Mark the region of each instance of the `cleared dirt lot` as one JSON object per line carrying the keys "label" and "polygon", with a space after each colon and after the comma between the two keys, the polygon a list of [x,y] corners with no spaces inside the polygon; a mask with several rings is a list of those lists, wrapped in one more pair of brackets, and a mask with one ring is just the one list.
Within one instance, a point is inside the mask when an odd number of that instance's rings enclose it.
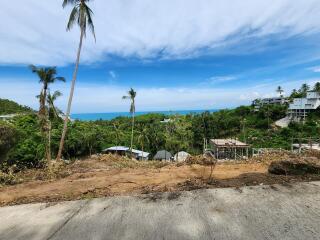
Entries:
{"label": "cleared dirt lot", "polygon": [[0,206],[27,203],[83,199],[90,199],[95,197],[121,195],[143,194],[157,192],[172,192],[205,188],[236,187],[280,183],[285,184],[300,181],[305,181],[320,180],[320,176],[312,175],[296,177],[271,175],[267,173],[268,164],[252,162],[250,163],[219,163],[215,168],[213,172],[212,179],[209,180],[210,172],[210,166],[205,166],[197,164],[173,164],[154,162],[135,162],[130,160],[107,156],[78,161],[57,170],[58,175],[50,179],[46,179],[43,170],[24,172],[20,177],[24,179],[23,183],[11,186],[6,186],[0,187]]}

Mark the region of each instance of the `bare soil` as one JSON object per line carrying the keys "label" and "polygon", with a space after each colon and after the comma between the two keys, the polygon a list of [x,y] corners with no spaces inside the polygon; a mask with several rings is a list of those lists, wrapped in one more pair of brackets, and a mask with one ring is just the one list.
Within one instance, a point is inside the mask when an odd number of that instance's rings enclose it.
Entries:
{"label": "bare soil", "polygon": [[11,186],[4,186],[0,187],[0,206],[28,203],[41,202],[49,202],[69,200],[84,199],[106,196],[140,194],[151,193],[167,191],[172,192],[205,188],[230,187],[236,187],[267,184],[268,185],[278,183],[287,184],[298,181],[307,181],[320,180],[320,175],[288,176],[280,176],[268,174],[268,169],[269,163],[264,162],[222,163],[217,164],[210,180],[210,166],[206,166],[197,164],[173,164],[154,162],[140,162],[107,156],[102,157],[94,157],[90,159],[78,161],[58,169],[59,173],[49,179],[43,175],[43,170],[37,170],[20,173],[19,177],[23,179],[22,183]]}

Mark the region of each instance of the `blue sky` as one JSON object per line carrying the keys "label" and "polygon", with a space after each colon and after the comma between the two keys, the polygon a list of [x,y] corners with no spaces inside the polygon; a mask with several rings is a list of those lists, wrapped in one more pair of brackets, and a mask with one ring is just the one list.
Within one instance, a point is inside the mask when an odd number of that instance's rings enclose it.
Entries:
{"label": "blue sky", "polygon": [[[276,87],[280,84],[287,93],[305,83],[313,84],[320,79],[320,2],[316,0],[273,0],[267,1],[245,0],[241,1],[231,0],[166,0],[153,2],[146,0],[96,0],[89,4],[95,13],[94,18],[96,28],[97,42],[88,34],[84,44],[73,106],[73,113],[127,111],[129,104],[120,98],[131,87],[137,90],[137,111],[156,110],[200,109],[230,108],[243,104],[249,104],[254,98],[274,96]],[[7,21],[0,22],[0,98],[9,98],[37,109],[38,104],[35,97],[39,92],[41,87],[27,66],[31,64],[46,66],[58,66],[58,73],[67,78],[67,82],[53,85],[52,90],[60,89],[64,95],[57,103],[61,109],[65,109],[78,41],[78,29],[65,33],[65,27],[71,8],[62,9],[60,1],[50,0],[45,1],[31,0],[23,0],[17,9],[14,2],[3,3],[0,13]]]}

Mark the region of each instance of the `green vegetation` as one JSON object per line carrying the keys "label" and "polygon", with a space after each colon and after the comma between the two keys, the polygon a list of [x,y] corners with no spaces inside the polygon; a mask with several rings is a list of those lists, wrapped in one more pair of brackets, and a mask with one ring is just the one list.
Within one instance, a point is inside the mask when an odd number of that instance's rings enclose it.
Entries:
{"label": "green vegetation", "polygon": [[[121,117],[108,121],[101,120],[88,122],[80,121],[68,122],[68,133],[65,138],[64,148],[61,154],[66,159],[82,158],[100,152],[105,148],[117,145],[129,146],[149,152],[153,155],[162,148],[174,153],[181,151],[186,151],[192,154],[202,154],[204,139],[219,138],[237,138],[257,148],[276,148],[291,149],[292,138],[318,138],[320,133],[320,111],[318,110],[309,115],[305,123],[292,123],[286,128],[275,127],[274,122],[286,116],[288,105],[261,105],[258,112],[254,106],[243,106],[230,110],[223,110],[213,113],[206,112],[199,114],[168,116],[161,114],[149,114],[134,117],[136,93],[132,88],[124,98],[131,100],[130,109],[133,117]],[[61,146],[60,135],[64,127],[62,119],[58,116],[59,110],[54,106],[54,102],[62,93],[56,92],[51,95],[50,90],[44,86],[41,92],[40,110],[38,114],[33,113],[15,116],[10,122],[0,121],[0,163],[3,170],[13,166],[17,169],[42,167],[48,166],[49,160],[57,154]],[[45,74],[41,77],[47,79],[54,79],[56,72],[52,75]],[[298,92],[302,93],[310,87],[304,84]],[[48,90],[44,98],[44,89]],[[278,87],[279,95],[282,88]],[[170,120],[166,122],[162,121],[168,118]],[[41,84],[45,82],[40,78]]]}
{"label": "green vegetation", "polygon": [[[160,122],[165,118],[170,117],[160,114],[149,114],[136,117],[135,123],[134,134],[137,138],[133,143],[133,148],[142,149],[154,154],[161,149],[165,149],[174,153],[183,150],[193,154],[201,154],[203,147],[203,139],[236,137],[249,143],[254,147],[266,147],[290,149],[291,139],[299,137],[319,137],[320,131],[320,111],[316,112],[309,117],[305,124],[299,123],[293,123],[287,128],[280,129],[272,125],[275,121],[285,116],[287,106],[262,106],[259,112],[255,112],[252,106],[242,106],[232,110],[223,110],[213,113],[205,112],[201,114],[192,114],[184,116],[171,116],[168,123]],[[45,153],[45,148],[37,115],[29,114],[14,118],[10,123],[0,121],[0,131],[6,134],[1,134],[0,141],[0,155],[3,168],[14,165],[19,169],[24,168],[42,167],[47,163],[44,159]],[[128,117],[119,117],[109,121],[102,120],[89,122],[77,121],[69,123],[63,155],[65,159],[81,158],[99,152],[105,148],[116,145],[130,146],[132,133],[132,119]],[[52,156],[58,152],[60,135],[63,127],[61,119],[52,119],[51,144]]]}
{"label": "green vegetation", "polygon": [[26,106],[22,106],[15,102],[7,99],[1,99],[0,97],[0,115],[12,114],[21,113],[29,113],[33,111],[32,109]]}
{"label": "green vegetation", "polygon": [[[39,83],[43,84],[42,87],[39,97],[38,95],[40,105],[38,113],[38,117],[39,121],[41,134],[45,145],[46,158],[50,163],[51,159],[51,152],[50,143],[51,139],[50,138],[51,124],[49,116],[50,111],[54,111],[55,107],[53,106],[53,102],[60,94],[59,92],[53,93],[55,94],[51,96],[49,86],[57,81],[61,81],[65,82],[65,77],[57,77],[57,72],[56,67],[39,68],[33,65],[30,66],[31,71],[37,75],[39,79]],[[51,116],[55,116],[51,113]]]}

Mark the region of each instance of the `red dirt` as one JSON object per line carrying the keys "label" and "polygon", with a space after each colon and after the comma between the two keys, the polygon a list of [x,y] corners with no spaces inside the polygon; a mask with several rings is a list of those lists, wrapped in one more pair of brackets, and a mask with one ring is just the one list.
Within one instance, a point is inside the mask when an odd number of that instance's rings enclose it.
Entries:
{"label": "red dirt", "polygon": [[213,180],[207,181],[210,174],[210,166],[192,165],[185,165],[179,166],[172,164],[161,168],[153,167],[143,167],[115,169],[105,162],[94,159],[83,161],[79,164],[73,164],[70,175],[61,179],[46,181],[34,180],[16,185],[0,187],[0,206],[25,203],[42,202],[47,202],[88,198],[104,196],[124,195],[165,191],[190,190],[192,189],[216,187],[239,187],[245,185],[270,184],[294,181],[319,180],[320,176],[290,177],[285,177],[270,175],[267,173],[268,165],[261,163],[223,164],[218,164],[213,172]]}

